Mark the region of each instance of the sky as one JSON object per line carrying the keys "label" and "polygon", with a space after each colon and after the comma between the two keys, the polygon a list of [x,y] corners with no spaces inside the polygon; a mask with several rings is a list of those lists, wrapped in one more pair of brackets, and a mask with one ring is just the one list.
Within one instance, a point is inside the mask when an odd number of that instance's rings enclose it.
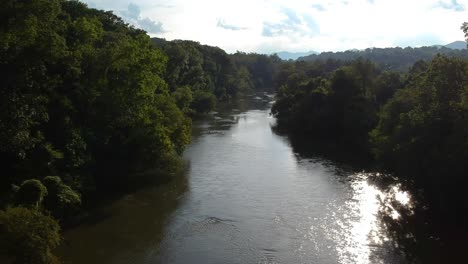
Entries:
{"label": "sky", "polygon": [[340,51],[352,49],[363,49],[371,47],[414,47],[448,43],[465,38],[460,28],[463,22],[468,22],[468,0],[232,0],[228,1],[222,0],[82,0],[90,7],[112,11],[134,26],[146,30],[150,36],[164,38],[168,40],[178,39],[193,40],[205,44],[219,47],[230,53],[238,51],[265,53],[272,53],[282,51],[298,52],[311,51],[321,52],[326,51]]}

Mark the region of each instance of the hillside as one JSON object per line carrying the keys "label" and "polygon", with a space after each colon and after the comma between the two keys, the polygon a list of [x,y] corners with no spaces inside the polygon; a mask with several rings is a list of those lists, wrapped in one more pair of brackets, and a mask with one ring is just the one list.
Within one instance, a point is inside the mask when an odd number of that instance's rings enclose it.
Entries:
{"label": "hillside", "polygon": [[351,61],[360,58],[367,59],[375,63],[385,70],[391,70],[403,72],[407,70],[416,62],[420,60],[429,61],[438,54],[442,54],[451,57],[457,57],[468,58],[468,49],[453,49],[445,47],[441,47],[431,46],[433,47],[428,47],[410,48],[412,47],[402,48],[398,47],[394,48],[370,48],[363,50],[351,50],[340,52],[323,52],[319,54],[315,54],[299,58],[297,60],[306,61],[315,61],[320,60],[325,61],[330,59],[334,60]]}
{"label": "hillside", "polygon": [[314,54],[318,54],[318,53],[314,51],[302,52],[294,52],[282,51],[275,53],[283,60],[297,60],[298,58],[308,56]]}
{"label": "hillside", "polygon": [[447,48],[460,50],[468,48],[467,47],[467,42],[463,41],[457,41],[450,43],[444,46]]}

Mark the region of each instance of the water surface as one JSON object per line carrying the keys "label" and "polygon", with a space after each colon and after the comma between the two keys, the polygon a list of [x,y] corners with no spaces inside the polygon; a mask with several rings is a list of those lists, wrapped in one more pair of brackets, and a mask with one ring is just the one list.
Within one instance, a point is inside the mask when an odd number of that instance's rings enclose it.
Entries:
{"label": "water surface", "polygon": [[[276,120],[269,115],[271,96],[263,95],[225,107],[201,120],[194,122],[194,139],[183,155],[188,167],[186,176],[167,185],[146,189],[127,196],[100,211],[108,215],[101,220],[68,232],[63,252],[64,258],[75,263],[205,263],[394,263],[405,263],[404,259],[395,248],[378,215],[381,203],[386,197],[372,182],[377,174],[321,157],[296,153],[287,137],[276,134],[272,128]],[[392,194],[397,202],[403,206],[409,204],[410,196],[395,187]],[[396,220],[400,216],[395,212],[391,212]]]}

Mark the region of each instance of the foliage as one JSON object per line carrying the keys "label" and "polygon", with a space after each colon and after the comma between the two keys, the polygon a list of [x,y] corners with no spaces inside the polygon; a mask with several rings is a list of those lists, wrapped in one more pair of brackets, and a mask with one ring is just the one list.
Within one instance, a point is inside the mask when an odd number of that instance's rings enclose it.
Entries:
{"label": "foliage", "polygon": [[214,94],[218,100],[223,100],[231,98],[235,96],[239,93],[244,93],[255,90],[259,91],[266,90],[270,91],[274,90],[274,78],[277,68],[282,62],[276,55],[270,56],[252,53],[248,54],[239,52],[230,55],[217,47],[211,47],[206,45],[202,45],[197,42],[177,40],[168,42],[162,39],[152,38],[153,43],[157,46],[162,48],[168,56],[169,60],[166,74],[166,78],[172,92],[180,87],[185,86],[190,87],[193,92],[200,90]]}
{"label": "foliage", "polygon": [[191,114],[192,112],[190,106],[194,99],[193,98],[193,92],[190,88],[189,86],[184,86],[176,89],[172,94],[172,96],[173,96],[177,106],[186,114]]}
{"label": "foliage", "polygon": [[279,65],[282,63],[280,58],[276,55],[269,55],[250,53],[237,52],[231,56],[233,61],[239,70],[238,74],[236,77],[235,82],[241,85],[241,90],[252,90],[254,89],[258,91],[275,91],[277,87],[275,84],[275,77],[277,73]]}
{"label": "foliage", "polygon": [[15,195],[16,199],[16,204],[27,207],[32,208],[39,208],[44,198],[48,195],[48,191],[46,187],[38,180],[34,179],[30,179],[23,182],[20,186]]}
{"label": "foliage", "polygon": [[417,61],[404,77],[398,72],[381,71],[372,63],[362,59],[337,65],[338,69],[328,71],[318,65],[324,62],[298,62],[282,65],[277,78],[280,87],[272,112],[277,118],[279,128],[292,134],[327,142],[327,144],[338,144],[342,147],[351,146],[353,150],[372,154],[382,167],[424,190],[427,200],[435,209],[451,215],[461,223],[463,218],[460,213],[467,209],[465,205],[459,205],[456,210],[451,210],[451,206],[463,199],[463,192],[460,188],[468,183],[465,175],[467,170],[468,146],[468,61],[461,59],[437,55],[431,62]]}
{"label": "foliage", "polygon": [[192,100],[191,107],[193,109],[199,113],[206,113],[214,109],[215,103],[216,105],[216,99],[214,95],[208,92],[202,91],[201,92],[200,90],[195,92],[193,102]]}
{"label": "foliage", "polygon": [[52,217],[45,215],[34,209],[30,209],[21,207],[15,207],[13,208],[8,208],[4,211],[0,211],[0,247],[2,251],[0,253],[5,254],[14,258],[14,263],[47,264],[59,263],[58,259],[51,252],[59,245],[61,238],[59,234],[60,230],[60,226]]}
{"label": "foliage", "polygon": [[[380,120],[378,125],[371,133],[374,150],[377,158],[386,164],[386,166],[414,180],[429,192],[438,192],[436,196],[440,203],[460,193],[452,191],[466,184],[465,173],[468,169],[466,162],[468,155],[468,105],[466,100],[468,92],[468,61],[441,56],[437,56],[428,66],[426,70],[414,73],[405,88],[398,91],[394,97],[387,103],[380,114]],[[446,175],[445,179],[441,182],[439,175]]]}
{"label": "foliage", "polygon": [[[464,22],[461,27],[462,31],[464,32],[466,41],[468,42],[468,22]],[[468,46],[467,47],[468,49]]]}
{"label": "foliage", "polygon": [[206,45],[202,45],[197,42],[177,40],[168,42],[154,37],[152,40],[155,45],[162,48],[169,58],[165,79],[168,82],[170,90],[176,95],[181,96],[178,90],[184,87],[189,87],[193,95],[193,101],[191,105],[192,111],[203,113],[211,111],[215,105],[217,100],[228,100],[234,97],[240,93],[244,94],[254,90],[261,91],[267,90],[271,91],[275,88],[273,81],[277,66],[281,63],[279,57],[256,54],[252,54],[238,53],[230,55],[217,47],[211,47]]}
{"label": "foliage", "polygon": [[46,176],[42,181],[47,188],[48,194],[44,200],[44,207],[50,211],[56,219],[63,219],[68,217],[72,215],[78,210],[81,203],[81,199],[80,195],[67,185],[63,183],[60,177],[56,176]]}
{"label": "foliage", "polygon": [[95,182],[102,187],[107,186],[107,175],[118,172],[117,179],[158,166],[164,166],[165,155],[177,155],[190,140],[190,121],[178,107],[164,79],[167,57],[163,52],[153,46],[149,37],[142,31],[129,26],[112,13],[91,9],[77,1],[48,1],[34,0],[25,2],[14,0],[1,7],[2,17],[0,28],[0,80],[1,84],[0,113],[0,137],[3,143],[0,149],[0,157],[8,163],[6,177],[2,177],[1,188],[6,189],[12,183],[19,183],[25,179],[36,177],[40,178],[51,174],[70,175],[83,181],[88,173],[95,177]]}
{"label": "foliage", "polygon": [[391,48],[370,48],[363,50],[349,50],[341,52],[323,52],[319,54],[314,54],[297,59],[309,62],[332,60],[349,61],[353,61],[359,58],[369,60],[379,66],[382,70],[402,72],[406,72],[409,68],[419,60],[430,61],[438,54],[463,58],[468,58],[468,49],[460,50],[454,50],[446,47],[434,46],[424,47],[415,48],[409,47],[403,48],[399,47]]}
{"label": "foliage", "polygon": [[278,119],[279,126],[295,133],[304,134],[335,142],[339,144],[352,146],[365,151],[368,142],[367,135],[368,131],[375,125],[377,105],[375,90],[380,86],[375,83],[380,73],[374,65],[367,61],[359,60],[348,66],[342,66],[336,70],[329,73],[323,73],[314,70],[314,66],[304,67],[303,63],[296,63],[295,68],[300,70],[285,68],[282,78],[283,85],[278,92],[276,102],[271,111]]}

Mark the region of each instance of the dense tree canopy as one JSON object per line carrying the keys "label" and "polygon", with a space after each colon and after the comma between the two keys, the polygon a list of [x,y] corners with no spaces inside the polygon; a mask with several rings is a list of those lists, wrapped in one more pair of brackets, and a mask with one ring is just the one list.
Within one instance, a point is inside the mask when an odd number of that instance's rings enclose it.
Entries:
{"label": "dense tree canopy", "polygon": [[385,80],[390,78],[399,80],[399,76],[386,72],[381,73],[370,61],[358,60],[350,64],[339,67],[334,71],[332,66],[329,70],[314,71],[313,64],[308,66],[308,70],[304,71],[298,65],[305,64],[299,62],[294,66],[297,70],[284,68],[279,74],[283,80],[277,95],[277,100],[271,112],[278,118],[279,127],[298,133],[330,140],[343,145],[351,145],[361,148],[366,148],[368,140],[367,132],[376,124],[376,112],[380,102],[385,101],[390,96],[387,87],[391,85],[392,92],[398,84],[388,84]]}
{"label": "dense tree canopy", "polygon": [[15,264],[22,264],[26,263],[35,264],[51,264],[60,263],[54,255],[52,251],[58,246],[61,240],[60,233],[60,226],[52,217],[45,215],[34,209],[29,209],[21,207],[15,207],[13,208],[8,208],[4,211],[0,211],[0,253],[12,257]]}
{"label": "dense tree canopy", "polygon": [[171,91],[176,91],[180,88],[186,86],[190,87],[193,93],[191,107],[194,112],[207,112],[213,109],[216,101],[230,99],[238,95],[254,91],[271,91],[275,90],[274,78],[277,72],[277,68],[281,61],[276,55],[270,56],[258,54],[249,54],[238,52],[234,54],[230,55],[218,48],[200,44],[192,41],[175,40],[170,42],[163,39],[153,38],[152,40],[155,45],[162,48],[169,58],[167,69],[165,76]]}
{"label": "dense tree canopy", "polygon": [[[435,200],[442,205],[449,204],[448,198],[462,194],[453,190],[468,183],[466,177],[468,153],[468,61],[438,56],[422,71],[415,71],[411,73],[404,89],[398,91],[395,95],[382,109],[378,126],[371,132],[372,140],[374,146],[373,150],[377,158],[386,164],[386,166],[414,180],[428,191],[440,193]],[[444,180],[439,177],[445,175]]]}
{"label": "dense tree canopy", "polygon": [[304,57],[299,58],[298,60],[302,60],[310,62],[317,61],[325,61],[329,59],[347,61],[352,61],[361,58],[367,59],[379,66],[381,69],[402,72],[406,72],[415,63],[420,60],[428,61],[434,58],[438,54],[442,54],[448,56],[452,56],[464,58],[468,58],[468,49],[460,50],[456,50],[445,47],[434,46],[416,48],[410,47],[403,48],[399,47],[391,48],[368,48],[364,50],[349,50],[341,52],[323,52],[319,54],[314,54]]}
{"label": "dense tree canopy", "polygon": [[[465,39],[467,40],[468,43],[468,22],[464,22],[461,27],[461,28],[465,35]],[[467,43],[467,47],[468,49],[468,45]]]}
{"label": "dense tree canopy", "polygon": [[3,144],[0,151],[2,158],[11,161],[8,170],[6,182],[16,182],[28,178],[43,177],[48,174],[66,174],[80,177],[84,172],[93,173],[96,182],[107,181],[101,172],[111,169],[116,172],[129,173],[149,169],[155,166],[163,166],[168,155],[179,154],[190,139],[190,122],[178,107],[164,79],[167,57],[161,50],[154,48],[148,36],[142,31],[130,27],[112,13],[88,8],[78,1],[35,1],[10,1],[3,8],[5,23],[1,24],[1,99],[1,117],[0,127]]}
{"label": "dense tree canopy", "polygon": [[[283,62],[275,55],[250,54],[239,52],[231,55],[220,49],[191,41],[152,39],[143,31],[130,26],[113,13],[90,8],[77,0],[9,0],[0,5],[0,142],[0,157],[4,165],[0,179],[0,220],[0,241],[6,250],[0,253],[14,256],[16,263],[52,263],[56,260],[50,251],[60,243],[59,226],[52,216],[64,223],[78,211],[82,203],[97,193],[103,194],[142,180],[138,177],[148,172],[156,179],[173,174],[180,166],[179,156],[190,141],[192,116],[211,111],[219,100],[228,100],[253,91],[277,91],[277,100],[272,110],[280,126],[291,132],[355,147],[364,152],[371,152],[388,168],[418,182],[428,190],[439,183],[438,175],[447,175],[446,185],[438,190],[442,201],[460,197],[449,194],[449,186],[466,184],[468,149],[468,65],[466,60],[437,56],[429,63],[419,60],[430,60],[438,53],[468,57],[467,51],[450,51],[444,48],[428,47],[418,48],[370,49],[358,52],[326,53],[309,57],[307,61]],[[468,35],[468,26],[465,22],[461,28]]]}
{"label": "dense tree canopy", "polygon": [[278,75],[280,87],[272,112],[278,119],[278,127],[288,132],[331,144],[339,144],[342,148],[351,146],[354,151],[359,150],[373,156],[383,168],[393,172],[400,177],[423,189],[428,202],[434,207],[447,213],[459,215],[451,219],[463,222],[462,212],[467,209],[465,204],[458,204],[456,210],[450,210],[451,206],[464,199],[462,190],[468,182],[466,177],[468,153],[468,98],[468,60],[437,55],[431,62],[420,61],[414,64],[405,75],[396,72],[382,71],[371,62],[360,59],[333,68],[329,71],[315,71],[315,65],[323,62],[297,62],[293,64],[283,65]]}
{"label": "dense tree canopy", "polygon": [[[168,41],[150,38],[145,32],[130,26],[113,13],[90,8],[77,0],[30,0],[26,1],[13,0],[4,2],[0,8],[0,142],[0,156],[4,165],[0,179],[0,208],[20,206],[28,209],[13,209],[5,212],[3,220],[19,226],[22,220],[38,218],[37,228],[49,221],[49,213],[64,224],[78,212],[82,202],[90,204],[95,197],[146,181],[149,174],[153,181],[172,175],[181,168],[179,156],[190,141],[192,115],[212,111],[218,100],[229,100],[239,94],[245,94],[255,89],[272,90],[275,67],[280,61],[276,58],[257,54],[245,55],[240,59],[217,48],[190,41]],[[28,242],[29,237],[15,232],[6,234],[15,246]],[[44,262],[58,240],[47,246],[41,247]],[[25,263],[36,263],[29,259]]]}

